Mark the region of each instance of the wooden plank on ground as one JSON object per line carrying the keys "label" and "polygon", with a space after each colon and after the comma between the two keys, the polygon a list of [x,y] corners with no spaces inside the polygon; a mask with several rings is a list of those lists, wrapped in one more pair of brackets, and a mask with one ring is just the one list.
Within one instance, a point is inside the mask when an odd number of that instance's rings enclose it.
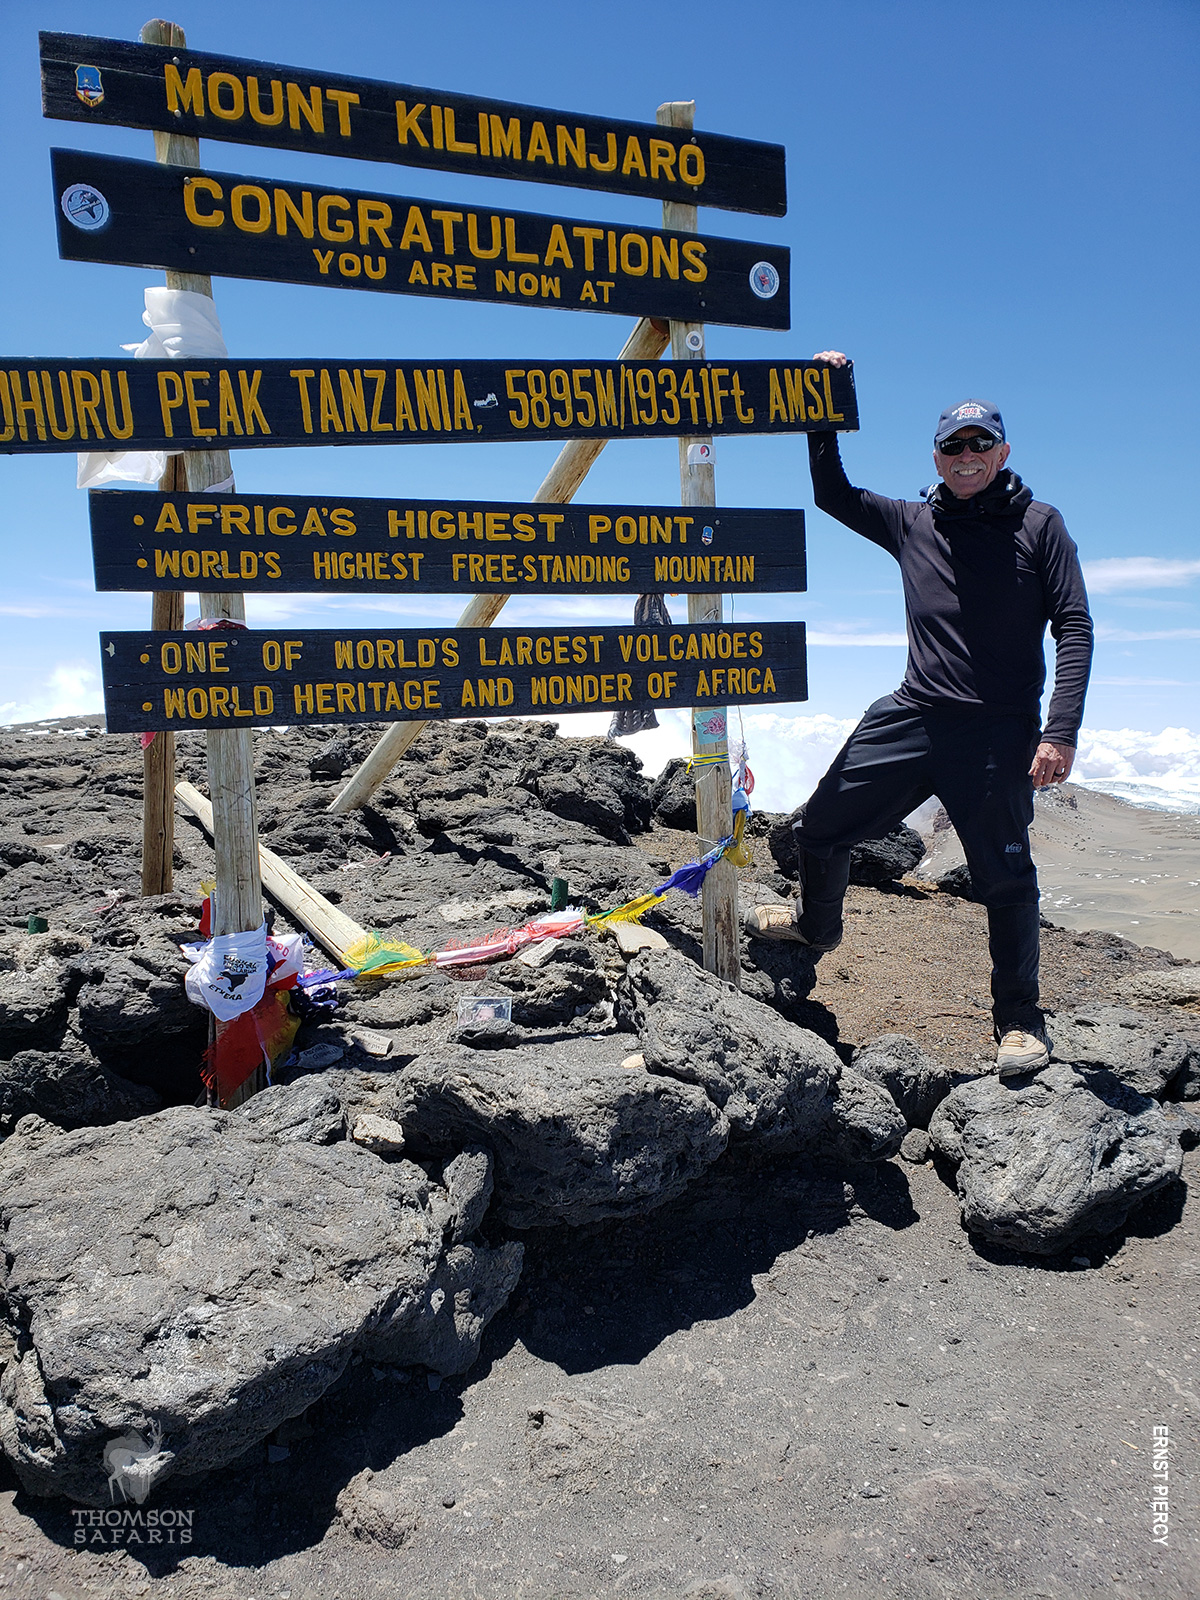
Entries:
{"label": "wooden plank on ground", "polygon": [[[285,862],[266,847],[260,845],[258,851],[262,887],[278,903],[343,967],[349,950],[366,936],[366,931],[341,912],[322,896]],[[189,783],[180,781],[175,791],[178,798],[198,819],[211,837],[213,830],[213,810],[211,802]]]}

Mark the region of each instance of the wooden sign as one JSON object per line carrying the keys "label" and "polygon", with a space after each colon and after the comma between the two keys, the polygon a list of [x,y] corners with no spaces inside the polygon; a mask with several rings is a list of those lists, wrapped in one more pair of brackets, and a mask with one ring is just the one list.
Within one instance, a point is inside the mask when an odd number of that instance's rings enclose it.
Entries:
{"label": "wooden sign", "polygon": [[71,121],[156,129],[244,144],[303,150],[411,166],[564,185],[781,217],[786,211],[784,147],[703,132],[551,110],[372,79],[354,78],[184,49],[67,34],[40,34],[44,115]]}
{"label": "wooden sign", "polygon": [[148,267],[417,296],[785,329],[790,326],[789,291],[790,253],[787,247],[519,212],[200,170],[56,149],[51,155],[59,252],[62,259]]}
{"label": "wooden sign", "polygon": [[852,368],[808,362],[582,362],[576,361],[346,362],[298,358],[257,362],[211,359],[170,361],[0,357],[0,454],[91,451],[468,442],[774,434],[857,429],[858,419]]}
{"label": "wooden sign", "polygon": [[544,716],[571,711],[767,704],[803,700],[807,695],[804,623],[790,622],[649,628],[591,627],[548,629],[453,628],[354,631],[300,629],[101,633],[101,653],[108,732],[443,719],[475,715]]}
{"label": "wooden sign", "polygon": [[211,591],[427,594],[606,594],[660,592],[801,592],[805,587],[804,513],[799,510],[608,506],[255,495],[153,494],[101,491],[88,496],[97,591]]}

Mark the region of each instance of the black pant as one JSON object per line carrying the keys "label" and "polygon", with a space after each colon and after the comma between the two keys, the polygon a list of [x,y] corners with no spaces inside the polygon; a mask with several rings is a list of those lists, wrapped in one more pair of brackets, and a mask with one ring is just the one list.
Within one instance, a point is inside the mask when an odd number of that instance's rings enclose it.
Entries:
{"label": "black pant", "polygon": [[848,883],[850,846],[885,834],[933,794],[941,801],[964,847],[975,896],[988,910],[994,1020],[997,1027],[1038,1024],[1039,892],[1027,831],[1033,815],[1033,790],[1028,771],[1040,736],[1037,718],[948,705],[920,711],[889,695],[872,704],[809,800],[794,826],[800,866],[799,932],[812,944],[831,945],[842,936],[842,903]]}

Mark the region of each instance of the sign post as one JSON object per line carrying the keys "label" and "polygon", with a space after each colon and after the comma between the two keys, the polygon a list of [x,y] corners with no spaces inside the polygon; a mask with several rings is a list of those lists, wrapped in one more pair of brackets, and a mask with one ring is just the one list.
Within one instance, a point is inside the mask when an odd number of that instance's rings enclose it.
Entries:
{"label": "sign post", "polygon": [[[143,749],[143,837],[141,889],[143,897],[171,892],[173,885],[175,756],[174,733],[159,731]],[[165,164],[193,165],[199,162],[198,139],[167,133],[154,132],[156,160]],[[184,627],[184,593],[170,589],[152,593],[152,628],[170,632]],[[183,30],[176,25],[155,19],[144,26],[140,35],[144,43],[183,46],[186,42]],[[187,488],[185,457],[170,456],[159,489],[169,492]],[[166,273],[167,287],[184,287],[178,280],[185,275],[170,271]]]}
{"label": "sign post", "polygon": [[[692,709],[692,739],[698,832],[708,847],[733,833],[731,791],[725,711]],[[705,969],[740,988],[740,935],[736,869],[724,857],[708,872],[702,890],[703,962]],[[712,507],[716,502],[711,436],[693,435],[678,438],[682,505]],[[670,321],[672,356],[676,361],[705,361],[704,327],[701,323]],[[722,594],[688,594],[688,623],[722,622],[724,616]],[[670,200],[663,203],[664,228],[694,232],[697,225],[697,206]],[[689,129],[694,125],[694,101],[665,103],[658,108],[657,121],[664,126]]]}
{"label": "sign post", "polygon": [[[213,805],[216,888],[212,898],[211,932],[214,936],[258,929],[263,917],[251,732],[246,728],[211,730],[206,734],[209,786]],[[232,488],[232,469],[228,450],[193,450],[172,459],[161,488],[179,485],[170,468],[175,467],[193,493],[226,483]],[[169,874],[173,839],[174,751],[163,747],[161,762],[155,762],[153,808],[146,811],[143,834],[162,832],[161,851]],[[156,160],[164,165],[199,165],[199,139],[155,130]],[[201,619],[245,622],[244,600],[239,593],[201,593]],[[144,43],[184,47],[187,39],[177,24],[155,19],[145,25],[141,35]],[[156,595],[153,626],[182,625],[183,594]],[[210,276],[182,271],[166,272],[167,287],[213,297]],[[265,1085],[265,1075],[260,1068],[232,1098],[237,1104]],[[147,881],[143,866],[143,893]]]}

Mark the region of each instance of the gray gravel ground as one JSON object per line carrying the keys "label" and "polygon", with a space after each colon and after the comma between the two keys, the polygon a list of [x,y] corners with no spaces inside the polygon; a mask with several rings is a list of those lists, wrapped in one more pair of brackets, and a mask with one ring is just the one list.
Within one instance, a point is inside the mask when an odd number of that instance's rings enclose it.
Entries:
{"label": "gray gravel ground", "polygon": [[[487,1332],[482,1360],[465,1378],[440,1384],[363,1367],[289,1430],[287,1442],[191,1489],[176,1479],[162,1506],[194,1511],[192,1545],[74,1550],[76,1513],[61,1503],[37,1504],[7,1482],[0,1498],[0,1585],[6,1593],[71,1599],[87,1594],[267,1597],[407,1596],[531,1600],[628,1594],[699,1597],[864,1595],[1193,1597],[1200,1589],[1197,1529],[1197,1221],[1182,1184],[1152,1202],[1090,1258],[1056,1268],[976,1247],[959,1229],[956,1198],[934,1168],[895,1162],[863,1173],[855,1187],[787,1165],[752,1173],[727,1170],[681,1202],[636,1223],[533,1237],[518,1296]],[[1153,1428],[1171,1429],[1169,1544],[1151,1543]],[[1200,1156],[1190,1153],[1184,1175],[1194,1183]]]}

